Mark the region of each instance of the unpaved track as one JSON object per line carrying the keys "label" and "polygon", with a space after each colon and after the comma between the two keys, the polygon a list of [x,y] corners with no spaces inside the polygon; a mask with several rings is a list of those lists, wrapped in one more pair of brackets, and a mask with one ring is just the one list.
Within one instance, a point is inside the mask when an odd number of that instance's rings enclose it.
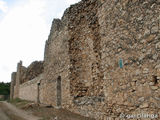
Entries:
{"label": "unpaved track", "polygon": [[[9,103],[5,102],[0,102],[1,106],[0,107],[1,107],[0,112],[0,120],[9,120],[11,119],[8,119],[12,117],[12,119],[10,120],[14,119],[13,118],[14,115],[15,120],[37,120],[41,119],[30,114],[25,111],[19,109]],[[1,117],[2,115],[2,119]]]}
{"label": "unpaved track", "polygon": [[0,120],[10,120],[7,116],[0,107]]}

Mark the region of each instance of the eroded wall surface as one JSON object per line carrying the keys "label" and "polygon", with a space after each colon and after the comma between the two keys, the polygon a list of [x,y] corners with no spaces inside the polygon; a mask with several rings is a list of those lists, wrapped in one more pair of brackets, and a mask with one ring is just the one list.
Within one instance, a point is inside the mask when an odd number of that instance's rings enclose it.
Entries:
{"label": "eroded wall surface", "polygon": [[[65,91],[61,92],[68,95],[61,97],[67,101],[63,105],[63,107],[75,112],[98,119],[105,119],[107,116],[113,118],[119,118],[121,113],[130,114],[146,113],[150,114],[152,113],[159,114],[159,89],[160,84],[159,81],[159,45],[160,38],[159,40],[160,31],[159,24],[160,20],[159,16],[160,2],[157,0],[152,1],[148,0],[141,1],[137,0],[133,1],[125,0],[118,1],[100,0],[86,0],[72,6],[66,10],[60,22],[64,25],[66,29],[62,29],[51,31],[53,37],[49,37],[52,41],[49,47],[48,57],[46,57],[52,61],[47,63],[52,63],[62,55],[56,53],[66,47],[59,48],[60,43],[63,39],[67,40],[68,47],[64,50],[68,52],[69,58],[69,71],[64,72],[68,74],[70,90],[69,93]],[[47,70],[54,75],[56,72],[57,76],[64,68],[54,65],[54,70],[51,70],[49,65]],[[67,84],[68,80],[62,80],[62,83]],[[120,69],[120,61],[123,61],[123,65]],[[64,98],[70,94],[70,98],[68,100]],[[56,63],[64,61],[62,60],[66,58],[60,59]],[[49,56],[56,56],[52,60]],[[52,75],[47,74],[50,78]],[[59,70],[58,73],[55,70]],[[54,85],[56,86],[56,81]],[[64,33],[64,36],[61,34]],[[56,87],[53,89],[56,90]]]}
{"label": "eroded wall surface", "polygon": [[35,61],[31,63],[27,68],[23,66],[22,68],[22,72],[21,76],[22,76],[20,83],[22,84],[23,83],[31,80],[35,78],[41,74],[41,72],[42,74],[44,70],[43,61]]}
{"label": "eroded wall surface", "polygon": [[[83,0],[75,5],[71,5],[64,13],[62,19],[55,19],[52,24],[50,34],[45,46],[43,79],[41,80],[39,97],[41,103],[56,106],[62,102],[60,106],[69,110],[85,116],[93,117],[97,120],[120,118],[121,113],[130,115],[145,114],[149,114],[160,115],[160,45],[160,0]],[[22,91],[25,89],[29,89],[30,84],[26,85]],[[61,79],[61,87],[59,87],[60,83],[57,81]],[[32,89],[36,91],[34,83]],[[33,92],[34,99],[37,92]],[[60,99],[57,98],[61,95]]]}
{"label": "eroded wall surface", "polygon": [[64,92],[61,92],[62,96],[66,96],[65,97],[61,97],[63,102],[62,103],[62,104],[66,102],[69,99],[70,95],[70,89],[69,84],[70,86],[68,71],[69,73],[69,64],[68,47],[68,41],[69,37],[67,27],[65,22],[58,19],[55,19],[52,24],[52,26],[50,34],[48,39],[46,42],[44,60],[44,75],[45,79],[43,82],[42,80],[41,89],[43,91],[41,97],[43,103],[56,106],[57,104],[57,83],[58,77],[61,77],[61,85]]}
{"label": "eroded wall surface", "polygon": [[[160,19],[160,1],[156,0],[146,0],[142,1],[138,0],[133,1],[125,0],[119,1],[112,1],[102,2],[102,6],[99,10],[98,14],[99,18],[100,29],[102,50],[102,65],[104,73],[104,85],[105,96],[104,107],[103,112],[108,116],[112,116],[113,113],[117,118],[121,113],[132,114],[139,114],[143,113],[147,114],[160,114],[160,93],[159,95],[160,87],[159,73],[160,55],[159,51],[160,37],[160,25],[159,27]],[[121,58],[124,65],[122,69],[119,66],[119,62]],[[98,108],[102,110],[102,106]]]}

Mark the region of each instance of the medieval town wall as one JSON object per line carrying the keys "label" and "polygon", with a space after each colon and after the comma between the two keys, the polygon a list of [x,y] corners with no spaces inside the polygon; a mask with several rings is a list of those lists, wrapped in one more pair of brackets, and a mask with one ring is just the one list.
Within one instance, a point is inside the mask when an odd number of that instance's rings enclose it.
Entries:
{"label": "medieval town wall", "polygon": [[68,47],[68,41],[69,37],[67,28],[64,23],[60,20],[59,19],[55,19],[53,22],[48,40],[46,42],[44,58],[44,76],[45,80],[41,82],[41,90],[43,91],[41,97],[42,95],[42,102],[48,104],[55,106],[57,106],[57,86],[58,88],[57,84],[59,81],[60,80],[61,89],[64,89],[60,91],[61,97],[59,98],[62,104],[69,99],[70,95],[70,89],[69,74],[68,76],[69,70],[69,64]]}
{"label": "medieval town wall", "polygon": [[[115,118],[119,119],[122,113],[130,115],[134,115],[143,113],[148,114],[160,115],[160,45],[160,0],[83,0],[78,3],[69,7],[64,13],[62,19],[55,19],[52,24],[50,34],[45,46],[43,79],[41,80],[39,88],[40,88],[39,98],[41,103],[64,108],[82,115],[92,117],[98,120],[114,119]],[[33,85],[25,83],[26,84],[25,88],[27,89]],[[16,81],[15,88],[20,88],[16,86],[20,82]],[[15,90],[15,96],[19,92]],[[28,98],[33,98],[33,96],[28,96]],[[15,74],[18,75],[19,71]],[[33,86],[35,87],[35,82]]]}
{"label": "medieval town wall", "polygon": [[19,92],[19,98],[24,100],[35,101],[33,102],[38,102],[40,97],[40,89],[38,88],[42,79],[43,79],[43,74],[40,74],[39,76],[31,80],[20,85]]}

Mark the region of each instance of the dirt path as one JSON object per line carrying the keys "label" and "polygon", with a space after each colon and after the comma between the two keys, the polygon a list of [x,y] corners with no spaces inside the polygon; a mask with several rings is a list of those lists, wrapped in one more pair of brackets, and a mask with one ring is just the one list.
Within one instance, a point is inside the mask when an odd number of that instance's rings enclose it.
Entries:
{"label": "dirt path", "polygon": [[[62,108],[57,109],[57,108],[49,106],[47,106],[43,104],[38,104],[30,101],[20,100],[21,99],[17,100],[10,101],[11,103],[12,104],[5,102],[0,103],[0,109],[2,105],[2,107],[5,114],[6,112],[8,116],[12,116],[13,117],[9,119],[11,120],[95,120],[95,119],[82,116],[78,114],[74,113]],[[7,109],[7,110],[4,109],[8,108]],[[19,118],[16,117],[18,116]],[[8,112],[9,111],[11,112]],[[36,116],[38,117],[35,117]]]}
{"label": "dirt path", "polygon": [[7,116],[0,107],[0,119],[3,120],[10,120]]}
{"label": "dirt path", "polygon": [[[25,111],[19,109],[9,103],[5,102],[0,102],[0,117],[1,119],[0,120],[39,120],[41,119],[30,114]],[[1,117],[2,115],[2,119]]]}

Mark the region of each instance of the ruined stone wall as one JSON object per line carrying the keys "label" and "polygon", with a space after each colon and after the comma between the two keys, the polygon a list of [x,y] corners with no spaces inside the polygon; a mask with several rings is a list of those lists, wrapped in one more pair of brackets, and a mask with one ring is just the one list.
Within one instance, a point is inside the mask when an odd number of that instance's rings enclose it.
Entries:
{"label": "ruined stone wall", "polygon": [[[44,67],[43,78],[39,87],[40,91],[39,96],[40,102],[44,104],[61,107],[85,116],[96,118],[96,120],[105,120],[110,118],[114,119],[115,118],[120,119],[121,113],[132,115],[143,114],[141,113],[148,114],[160,115],[160,45],[160,0],[83,0],[80,2],[71,6],[66,10],[62,19],[56,19],[53,21],[49,37],[46,42],[44,58]],[[22,91],[28,90],[31,87],[37,92],[35,82],[33,86],[27,83]],[[35,99],[36,92],[35,91],[33,96],[28,96],[29,99]],[[22,96],[28,94],[20,92]]]}
{"label": "ruined stone wall", "polygon": [[57,83],[59,79],[58,79],[60,76],[61,80],[61,87],[63,84],[63,88],[62,88],[64,92],[61,91],[61,95],[66,97],[61,97],[62,101],[64,101],[60,103],[64,103],[69,99],[70,95],[69,83],[70,84],[68,77],[69,65],[68,46],[68,39],[69,39],[67,27],[65,25],[64,21],[58,20],[60,19],[55,19],[52,24],[51,32],[47,41],[46,42],[44,60],[44,75],[45,79],[42,83],[40,87],[41,87],[42,92],[40,96],[42,96],[41,100],[43,103],[55,106],[57,106]]}
{"label": "ruined stone wall", "polygon": [[25,83],[23,82],[29,81],[25,79],[26,77],[27,68],[25,66],[21,66],[21,77],[20,84]]}
{"label": "ruined stone wall", "polygon": [[40,84],[41,80],[43,80],[43,74],[39,75],[39,76],[35,78],[20,85],[19,92],[19,97],[20,99],[32,101],[36,102],[40,101],[38,99],[40,98],[37,98],[41,96],[39,96],[40,92],[40,89],[38,89],[38,85]]}
{"label": "ruined stone wall", "polygon": [[11,79],[10,92],[10,99],[13,99],[14,95],[14,87],[16,83],[16,72],[13,72],[11,75]]}
{"label": "ruined stone wall", "polygon": [[44,69],[43,65],[43,61],[35,61],[31,63],[27,68],[23,66],[22,69],[22,73],[21,74],[22,78],[20,84],[21,82],[21,84],[31,80],[35,78],[41,74],[41,72],[42,74]]}
{"label": "ruined stone wall", "polygon": [[[83,0],[77,4],[73,5],[65,11],[64,15],[58,23],[56,27],[52,27],[50,37],[46,44],[45,62],[46,62],[47,79],[53,84],[54,88],[50,86],[51,87],[45,90],[52,92],[47,94],[45,98],[46,100],[48,97],[48,102],[51,103],[57,99],[49,96],[56,95],[56,80],[62,71],[68,76],[67,79],[62,80],[62,88],[65,87],[65,83],[71,89],[67,92],[62,90],[62,94],[67,94],[61,98],[66,101],[62,107],[81,114],[87,116],[93,117],[97,119],[105,119],[107,116],[113,118],[119,118],[121,113],[130,114],[146,113],[150,114],[152,113],[156,114],[160,113],[159,108],[160,98],[159,93],[159,61],[160,57],[159,52],[160,30],[159,25],[160,20],[159,15],[160,4],[158,0],[143,0],[145,1],[136,0],[132,1],[128,0],[108,1],[110,0]],[[61,63],[69,60],[66,65],[69,65],[69,70],[64,71]],[[122,59],[123,63],[122,69],[119,64]],[[60,42],[65,39],[64,43]],[[69,54],[69,58],[65,56]],[[48,85],[46,80],[46,82],[46,88]],[[57,63],[60,63],[58,67]],[[64,59],[57,59],[62,58]]]}
{"label": "ruined stone wall", "polygon": [[[105,112],[106,116],[112,116],[112,114],[119,118],[120,113],[131,114],[147,113],[160,114],[160,101],[159,90],[160,82],[158,73],[159,69],[160,59],[159,49],[160,35],[160,25],[159,27],[160,19],[160,1],[156,0],[146,0],[142,1],[138,0],[133,1],[125,0],[119,1],[112,1],[102,2],[102,6],[98,12],[100,28],[102,51],[102,63],[104,74],[104,83],[105,99],[103,112]],[[118,64],[121,58],[124,64],[124,68],[120,68]],[[102,106],[98,108],[102,110]],[[106,112],[110,110],[111,112]]]}
{"label": "ruined stone wall", "polygon": [[101,38],[99,34],[99,26],[97,13],[99,8],[101,4],[100,1],[81,1],[81,2],[69,8],[68,13],[70,14],[69,19],[69,27],[68,25],[69,34],[71,35],[71,39],[69,41],[69,53],[71,64],[70,70],[71,74],[70,73],[71,85],[71,92],[74,97],[92,96],[103,97],[104,97],[104,94],[102,90],[103,81],[101,81],[103,78],[103,72],[101,66],[101,53],[102,49],[101,44]]}
{"label": "ruined stone wall", "polygon": [[[12,79],[11,82],[11,92],[10,96],[12,97],[13,95],[13,98],[19,98],[20,96],[20,94],[19,94],[21,90],[20,88],[21,84],[22,84],[34,79],[39,79],[40,75],[41,74],[42,74],[44,69],[43,65],[43,61],[35,61],[31,63],[28,67],[26,67],[22,65],[22,61],[20,61],[17,65],[17,72],[12,74],[11,79]],[[23,93],[23,90],[22,91]],[[22,97],[22,94],[21,95]]]}
{"label": "ruined stone wall", "polygon": [[19,96],[19,87],[21,79],[22,65],[22,61],[20,61],[17,65],[16,79],[15,81],[14,92],[13,98],[18,98]]}

